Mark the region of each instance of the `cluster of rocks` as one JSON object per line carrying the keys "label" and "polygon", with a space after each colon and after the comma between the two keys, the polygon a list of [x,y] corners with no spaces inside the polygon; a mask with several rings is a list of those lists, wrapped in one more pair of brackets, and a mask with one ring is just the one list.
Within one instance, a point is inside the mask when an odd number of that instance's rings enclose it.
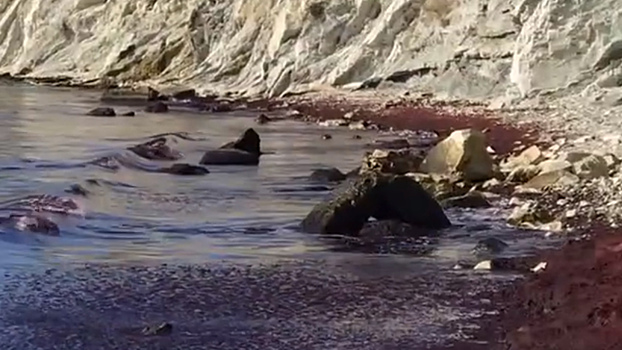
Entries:
{"label": "cluster of rocks", "polygon": [[[142,106],[144,112],[151,113],[165,113],[169,112],[171,106],[177,106],[187,108],[191,108],[197,111],[215,113],[232,111],[235,107],[231,101],[216,98],[216,96],[199,96],[194,89],[181,90],[167,95],[150,87],[145,91],[132,92],[125,90],[110,90],[104,93],[101,99],[103,103],[111,104],[138,105]],[[130,111],[119,114],[112,107],[97,107],[86,113],[87,116],[102,117],[114,117],[118,116],[131,117],[136,115],[135,111]]]}

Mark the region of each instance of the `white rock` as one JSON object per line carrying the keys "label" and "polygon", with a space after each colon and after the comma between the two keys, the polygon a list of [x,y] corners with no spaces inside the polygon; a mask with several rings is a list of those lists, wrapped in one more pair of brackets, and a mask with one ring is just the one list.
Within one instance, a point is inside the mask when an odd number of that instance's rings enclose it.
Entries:
{"label": "white rock", "polygon": [[475,265],[474,270],[491,270],[492,268],[492,261],[488,260],[484,261],[482,261]]}
{"label": "white rock", "polygon": [[547,266],[547,263],[545,262],[541,262],[536,265],[536,266],[531,269],[532,272],[537,273],[545,270]]}

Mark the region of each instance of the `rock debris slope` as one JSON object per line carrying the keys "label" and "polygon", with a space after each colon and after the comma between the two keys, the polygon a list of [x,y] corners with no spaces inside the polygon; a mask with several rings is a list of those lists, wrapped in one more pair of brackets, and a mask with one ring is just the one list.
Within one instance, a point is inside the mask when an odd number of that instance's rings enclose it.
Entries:
{"label": "rock debris slope", "polygon": [[79,82],[107,81],[193,85],[208,91],[233,91],[248,95],[278,96],[285,92],[327,85],[342,86],[365,82],[374,86],[380,77],[384,84],[398,84],[434,93],[440,98],[507,99],[531,97],[539,93],[586,94],[593,97],[617,91],[621,75],[615,70],[622,55],[622,0],[330,0],[55,0],[2,0],[0,4],[0,72],[35,77],[69,77]]}

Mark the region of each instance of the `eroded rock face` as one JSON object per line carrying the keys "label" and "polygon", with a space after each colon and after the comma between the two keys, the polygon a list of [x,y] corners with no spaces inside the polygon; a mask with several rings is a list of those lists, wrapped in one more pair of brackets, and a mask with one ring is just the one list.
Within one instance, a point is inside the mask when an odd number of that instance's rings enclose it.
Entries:
{"label": "eroded rock face", "polygon": [[440,206],[417,182],[408,177],[382,174],[375,172],[368,172],[361,175],[356,179],[342,185],[340,189],[333,193],[333,198],[317,204],[302,222],[303,231],[311,233],[356,235],[371,216],[379,220],[395,220],[419,227],[435,229],[442,229],[451,225]]}
{"label": "eroded rock face", "polygon": [[441,174],[458,174],[464,179],[468,181],[484,181],[494,177],[494,162],[487,150],[487,144],[485,135],[480,131],[472,129],[453,131],[450,136],[432,148],[424,160],[421,165],[421,170],[426,173]]}
{"label": "eroded rock face", "polygon": [[182,153],[171,148],[168,144],[168,140],[164,137],[160,137],[141,144],[135,145],[127,149],[142,157],[151,160],[178,160],[184,157]]}

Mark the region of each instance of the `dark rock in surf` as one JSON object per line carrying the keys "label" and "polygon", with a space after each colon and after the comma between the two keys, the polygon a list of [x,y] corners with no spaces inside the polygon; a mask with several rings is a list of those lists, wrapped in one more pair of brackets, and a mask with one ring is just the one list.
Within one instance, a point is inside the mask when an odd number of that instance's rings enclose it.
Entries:
{"label": "dark rock in surf", "polygon": [[82,186],[78,184],[73,184],[75,185],[71,185],[68,189],[65,190],[66,193],[69,193],[86,197],[90,194],[90,191],[89,191]]}
{"label": "dark rock in surf", "polygon": [[209,173],[209,170],[205,167],[193,165],[185,163],[176,163],[169,167],[161,168],[161,172],[178,175],[191,175],[189,176],[198,175],[204,175]]}
{"label": "dark rock in surf", "polygon": [[322,134],[322,139],[325,140],[329,140],[333,138],[332,135],[328,134],[324,134],[323,136]]}
{"label": "dark rock in surf", "polygon": [[335,168],[325,168],[323,169],[316,169],[311,173],[310,178],[312,181],[323,182],[338,182],[342,181],[346,179],[346,175],[342,173],[339,169]]}
{"label": "dark rock in surf", "polygon": [[168,112],[169,109],[167,104],[158,101],[152,104],[151,104],[145,108],[145,111],[149,113],[164,113]]}
{"label": "dark rock in surf", "polygon": [[116,112],[113,108],[103,107],[99,107],[92,110],[87,113],[87,116],[106,117],[114,117],[116,116]]}
{"label": "dark rock in surf", "polygon": [[122,114],[121,115],[121,116],[126,117],[133,117],[135,116],[135,112],[133,111],[128,111],[130,112],[126,112]]}
{"label": "dark rock in surf", "polygon": [[208,111],[214,113],[218,113],[229,112],[233,110],[233,108],[230,103],[226,102],[219,102],[211,104],[208,108]]}
{"label": "dark rock in surf", "polygon": [[162,94],[158,91],[150,87],[148,87],[147,98],[148,101],[166,101],[169,99],[168,96]]}
{"label": "dark rock in surf", "polygon": [[249,127],[236,141],[230,142],[220,147],[220,149],[235,149],[247,152],[253,154],[260,155],[261,151],[260,144],[261,142],[259,134],[253,129]]}
{"label": "dark rock in surf", "polygon": [[227,149],[218,149],[205,152],[199,163],[203,165],[258,165],[259,161],[260,155],[233,148],[229,148]]}
{"label": "dark rock in surf", "polygon": [[371,217],[381,220],[395,220],[422,228],[437,229],[448,228],[451,224],[440,206],[423,188],[419,183],[409,177],[384,174],[376,172],[362,173],[359,178],[351,182],[343,184],[342,188],[333,193],[333,198],[317,204],[301,223],[302,230],[309,233],[359,235],[359,231]]}
{"label": "dark rock in surf", "polygon": [[255,120],[256,123],[261,125],[266,124],[272,121],[272,119],[265,114],[260,114]]}
{"label": "dark rock in surf", "polygon": [[21,231],[26,231],[54,236],[58,236],[60,232],[58,225],[46,217],[34,214],[19,215],[17,214],[12,214],[7,218],[0,218],[0,224],[9,225]]}
{"label": "dark rock in surf", "polygon": [[141,144],[135,145],[127,149],[142,157],[151,160],[178,160],[184,157],[182,153],[173,149],[167,145],[168,140],[164,137],[160,137]]}

